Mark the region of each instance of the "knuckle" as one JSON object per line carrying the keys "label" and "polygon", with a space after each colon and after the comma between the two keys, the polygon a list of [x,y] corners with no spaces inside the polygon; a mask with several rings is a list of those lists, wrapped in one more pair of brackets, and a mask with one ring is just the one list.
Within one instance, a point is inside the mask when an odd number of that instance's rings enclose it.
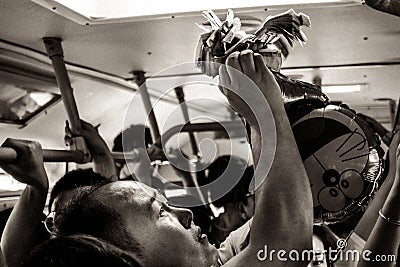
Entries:
{"label": "knuckle", "polygon": [[243,50],[240,54],[243,56],[251,56],[255,53],[251,50],[249,49],[245,49],[247,50]]}

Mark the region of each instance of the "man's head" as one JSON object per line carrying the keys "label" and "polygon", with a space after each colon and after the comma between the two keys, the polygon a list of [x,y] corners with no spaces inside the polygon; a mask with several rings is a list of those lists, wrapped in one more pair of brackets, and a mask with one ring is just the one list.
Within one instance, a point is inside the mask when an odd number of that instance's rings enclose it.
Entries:
{"label": "man's head", "polygon": [[89,186],[94,185],[98,183],[104,183],[108,181],[108,179],[90,169],[77,169],[67,173],[56,182],[52,190],[50,195],[49,206],[50,211],[54,211],[62,209],[67,203],[70,199],[73,194],[75,189],[84,186]]}
{"label": "man's head", "polygon": [[55,213],[64,209],[68,204],[72,197],[76,194],[78,189],[86,186],[86,187],[98,184],[103,184],[109,182],[109,180],[101,175],[95,172],[91,169],[77,169],[67,173],[57,181],[51,191],[50,195],[49,204],[48,206],[50,211],[48,215],[45,219],[45,225],[46,229],[50,234],[54,234],[53,223]]}
{"label": "man's head", "polygon": [[83,235],[73,235],[71,236],[62,236],[53,238],[48,240],[35,248],[31,256],[22,266],[25,267],[34,267],[38,266],[45,267],[85,267],[90,266],[103,267],[107,267],[111,266],[116,267],[139,267],[139,265],[131,254],[100,239],[94,237]]}
{"label": "man's head", "polygon": [[216,250],[208,241],[206,235],[201,235],[200,228],[192,223],[192,214],[190,210],[169,206],[164,197],[157,191],[141,183],[132,181],[119,181],[100,186],[81,189],[82,193],[76,195],[71,204],[60,216],[56,216],[55,224],[60,234],[72,234],[77,233],[88,234],[101,238],[133,253],[137,256],[137,261],[146,266],[210,266],[216,262],[217,254]]}

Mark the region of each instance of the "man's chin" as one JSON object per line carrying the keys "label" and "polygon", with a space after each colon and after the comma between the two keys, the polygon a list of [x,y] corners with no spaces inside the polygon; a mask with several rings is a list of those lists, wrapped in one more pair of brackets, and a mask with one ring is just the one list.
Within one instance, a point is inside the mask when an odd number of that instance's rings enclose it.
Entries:
{"label": "man's chin", "polygon": [[209,246],[209,253],[208,251],[209,259],[210,259],[209,262],[210,263],[209,266],[218,266],[218,251],[215,246],[214,246],[209,243],[208,242]]}

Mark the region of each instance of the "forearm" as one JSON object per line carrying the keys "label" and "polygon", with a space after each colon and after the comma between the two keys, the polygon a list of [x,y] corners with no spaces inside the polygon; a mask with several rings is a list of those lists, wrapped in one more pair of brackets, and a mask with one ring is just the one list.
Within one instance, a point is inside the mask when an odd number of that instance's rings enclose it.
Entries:
{"label": "forearm", "polygon": [[[255,249],[261,249],[264,245],[268,245],[272,249],[296,249],[300,250],[307,249],[311,249],[312,245],[311,241],[313,217],[313,210],[312,199],[309,181],[294,138],[289,121],[284,110],[283,103],[280,93],[267,97],[275,121],[276,131],[276,146],[274,158],[271,168],[265,180],[256,193],[256,210],[252,227],[256,235],[250,234],[251,242]],[[263,154],[262,146],[267,144],[262,139],[259,131],[254,134],[259,134],[258,141],[261,146],[255,149],[257,158],[257,149]],[[263,238],[258,236],[262,232]]]}
{"label": "forearm", "polygon": [[113,181],[117,180],[117,174],[115,165],[114,161],[110,152],[98,155],[93,155],[93,167],[94,171],[100,174],[106,178],[108,178]]}
{"label": "forearm", "polygon": [[355,233],[363,239],[367,240],[372,231],[375,224],[379,216],[378,211],[382,208],[385,201],[388,195],[393,183],[395,174],[395,169],[391,166],[389,172],[384,182],[381,187],[375,195],[372,201],[368,206],[366,211],[359,222],[354,230]]}
{"label": "forearm", "polygon": [[39,188],[33,187],[28,185],[22,193],[11,214],[8,220],[3,233],[1,241],[1,248],[6,262],[9,267],[17,266],[28,257],[33,248],[41,241],[37,239],[37,234],[41,223],[43,208],[44,210],[48,189],[48,187]]}
{"label": "forearm", "polygon": [[[389,255],[394,255],[398,256],[397,253],[400,237],[400,226],[391,223],[385,220],[379,216],[370,235],[364,248],[364,251],[368,250],[372,253],[367,257],[373,260],[376,256],[385,255],[385,257]],[[384,204],[382,210],[382,214],[386,217],[392,219],[396,221],[400,221],[400,194],[396,188],[392,188],[387,199]],[[362,267],[367,266],[375,266],[376,262],[371,261],[362,259],[358,266]],[[386,262],[380,262],[378,266],[393,266],[394,262],[388,261]]]}

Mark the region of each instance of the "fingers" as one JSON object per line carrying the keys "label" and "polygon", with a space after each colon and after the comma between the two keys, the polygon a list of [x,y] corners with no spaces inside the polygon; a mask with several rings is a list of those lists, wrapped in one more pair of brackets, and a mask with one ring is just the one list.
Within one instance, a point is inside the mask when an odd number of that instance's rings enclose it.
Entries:
{"label": "fingers", "polygon": [[18,152],[23,152],[37,149],[41,149],[41,144],[35,141],[24,140],[8,138],[3,142],[2,147],[9,147],[14,149]]}
{"label": "fingers", "polygon": [[260,72],[270,72],[265,65],[263,58],[261,54],[255,53],[251,50],[243,50],[245,51],[232,53],[227,59],[226,62],[228,73],[231,77],[236,74],[237,75],[236,71],[228,67],[231,67],[245,74],[250,77],[254,76],[255,73]]}
{"label": "fingers", "polygon": [[249,76],[255,73],[256,71],[256,69],[254,59],[254,55],[253,51],[249,50],[245,50],[240,53],[239,61],[242,69],[242,72],[248,76]]}
{"label": "fingers", "polygon": [[261,54],[256,53],[255,55],[254,53],[254,60],[255,70],[257,71],[261,71],[266,68],[263,58]]}
{"label": "fingers", "polygon": [[3,143],[1,146],[4,147],[13,147],[12,144],[14,140],[15,139],[7,138]]}
{"label": "fingers", "polygon": [[66,120],[65,123],[65,129],[64,127],[65,136],[72,137],[72,132],[70,128],[68,120]]}
{"label": "fingers", "polygon": [[265,21],[262,26],[262,27],[258,29],[255,33],[256,38],[261,38],[266,32],[265,23],[267,22]]}
{"label": "fingers", "polygon": [[234,82],[236,79],[237,81],[238,75],[242,70],[242,69],[239,58],[240,54],[239,52],[235,52],[228,56],[228,57],[226,61],[227,68],[227,72],[230,78],[231,84],[232,86]]}
{"label": "fingers", "polygon": [[[7,147],[11,148],[15,150],[17,154],[16,160],[10,163],[6,164],[1,164],[2,168],[9,173],[10,173],[20,170],[22,166],[29,166],[30,163],[36,160],[38,163],[43,162],[42,149],[41,144],[35,141],[23,140],[8,138],[2,145],[2,147]],[[33,171],[32,167],[29,171]]]}
{"label": "fingers", "polygon": [[229,88],[231,83],[229,75],[226,68],[226,65],[221,65],[219,69],[219,88],[222,93],[226,96],[227,94],[227,88]]}
{"label": "fingers", "polygon": [[80,120],[82,129],[88,130],[93,129],[95,129],[95,127],[91,124],[83,120]]}
{"label": "fingers", "polygon": [[[98,132],[96,128],[91,124],[83,120],[80,120],[81,124],[81,128],[77,131],[76,135],[86,138],[91,138],[98,134]],[[66,128],[66,135],[68,135],[72,137],[75,136],[74,134],[72,134],[71,130]]]}

